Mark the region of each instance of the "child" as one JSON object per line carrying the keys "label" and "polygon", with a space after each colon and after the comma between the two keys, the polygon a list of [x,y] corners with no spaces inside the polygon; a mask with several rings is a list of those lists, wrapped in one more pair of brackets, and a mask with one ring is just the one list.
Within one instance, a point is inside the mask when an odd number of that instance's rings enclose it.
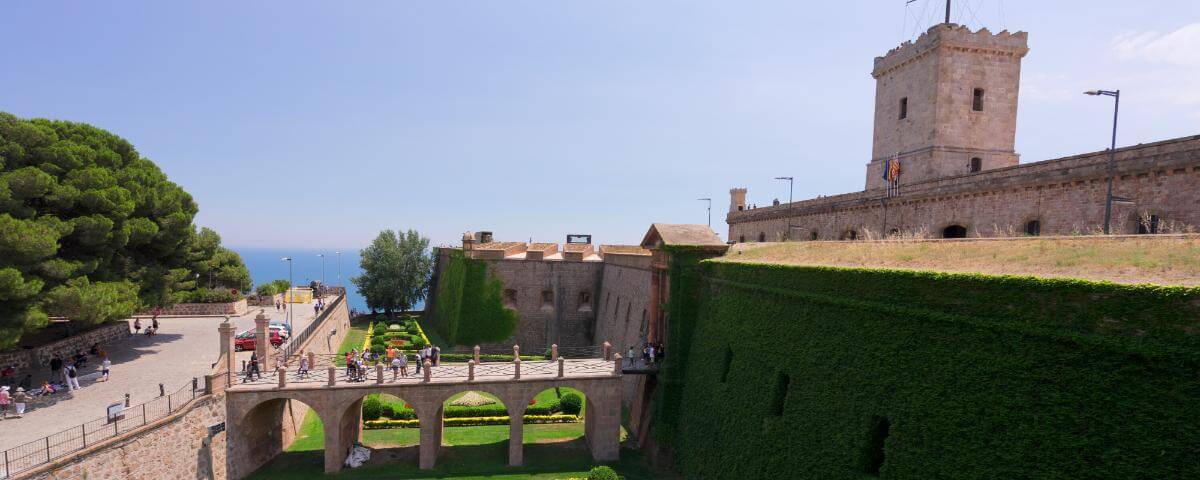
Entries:
{"label": "child", "polygon": [[101,364],[101,377],[100,381],[108,381],[110,376],[110,370],[111,362],[109,358],[105,355],[102,359]]}

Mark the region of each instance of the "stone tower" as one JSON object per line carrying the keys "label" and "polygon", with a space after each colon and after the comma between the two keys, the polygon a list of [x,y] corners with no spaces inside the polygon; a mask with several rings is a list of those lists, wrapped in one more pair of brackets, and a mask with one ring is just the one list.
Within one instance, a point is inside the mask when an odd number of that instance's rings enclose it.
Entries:
{"label": "stone tower", "polygon": [[1018,92],[1021,60],[1028,51],[1026,32],[992,34],[986,28],[973,33],[964,26],[946,23],[932,27],[914,42],[907,42],[875,60],[872,75],[877,81],[872,157],[867,169],[866,189],[883,188],[887,182],[882,178],[884,161],[898,153],[901,165],[899,183],[906,184],[1016,165],[1019,160],[1014,148]]}
{"label": "stone tower", "polygon": [[747,188],[732,188],[730,191],[730,196],[731,202],[729,211],[734,212],[741,211],[746,209],[746,200]]}

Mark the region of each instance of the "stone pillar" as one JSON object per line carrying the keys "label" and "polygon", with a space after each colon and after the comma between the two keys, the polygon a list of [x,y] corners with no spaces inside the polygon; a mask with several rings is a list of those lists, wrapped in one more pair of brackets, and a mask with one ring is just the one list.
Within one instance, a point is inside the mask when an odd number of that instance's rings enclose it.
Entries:
{"label": "stone pillar", "polygon": [[343,441],[342,437],[343,431],[340,415],[329,415],[329,418],[322,416],[321,418],[325,435],[324,442],[324,473],[329,474],[338,473],[342,468],[347,455],[343,451]]}
{"label": "stone pillar", "polygon": [[602,344],[603,356],[604,360],[611,360],[612,348],[611,344],[607,341]]}
{"label": "stone pillar", "polygon": [[510,415],[509,454],[509,466],[523,466],[523,408],[515,408],[509,405]]}
{"label": "stone pillar", "polygon": [[327,385],[331,387],[336,384],[336,380],[337,368],[332,365],[328,367],[327,372],[328,376],[327,381]]}
{"label": "stone pillar", "polygon": [[286,387],[286,375],[287,371],[286,367],[281,366],[277,369],[278,381],[278,388],[282,388]]}
{"label": "stone pillar", "polygon": [[558,345],[556,344],[552,344],[551,347],[551,353],[550,357],[553,361],[553,359],[557,359],[559,357],[558,352]]}
{"label": "stone pillar", "polygon": [[232,386],[232,377],[237,370],[235,350],[233,340],[235,328],[229,321],[228,315],[224,322],[220,324],[218,328],[220,341],[220,347],[221,351],[219,359],[225,362],[224,366],[226,370],[225,380],[225,387]]}
{"label": "stone pillar", "polygon": [[270,352],[269,331],[268,327],[269,319],[261,309],[259,313],[255,318],[256,346],[256,351],[261,371],[268,371],[273,368],[273,363]]}
{"label": "stone pillar", "polygon": [[561,357],[557,358],[558,367],[557,378],[564,378],[565,363],[564,359]]}
{"label": "stone pillar", "polygon": [[481,363],[480,362],[480,347],[481,346],[477,345],[473,347],[473,352],[474,362],[477,364]]}
{"label": "stone pillar", "polygon": [[382,364],[376,364],[376,384],[383,384],[384,374],[384,368]]}
{"label": "stone pillar", "polygon": [[470,360],[472,361],[468,361],[468,382],[473,382],[475,375],[475,368],[476,364],[474,360]]}
{"label": "stone pillar", "polygon": [[613,358],[614,369],[613,374],[619,377],[622,373],[621,362],[622,358],[620,354],[615,354]]}
{"label": "stone pillar", "polygon": [[620,409],[622,383],[615,381],[598,389],[592,389],[599,398],[586,397],[585,418],[585,435],[594,460],[601,462],[611,462],[619,459],[619,447],[621,414]]}
{"label": "stone pillar", "polygon": [[419,469],[435,469],[437,457],[442,439],[442,428],[443,424],[442,405],[429,405],[419,410],[424,415],[419,418],[420,424]]}
{"label": "stone pillar", "polygon": [[521,377],[521,359],[517,358],[513,360],[514,370],[514,380],[519,380]]}
{"label": "stone pillar", "polygon": [[430,360],[426,359],[423,364],[423,372],[424,376],[423,380],[425,383],[429,383],[431,379],[431,371],[430,369],[432,365]]}

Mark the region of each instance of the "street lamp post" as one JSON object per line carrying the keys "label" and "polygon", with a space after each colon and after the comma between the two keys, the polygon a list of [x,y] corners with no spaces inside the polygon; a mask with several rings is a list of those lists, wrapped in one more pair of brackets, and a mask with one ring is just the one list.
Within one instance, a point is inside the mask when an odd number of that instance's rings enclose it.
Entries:
{"label": "street lamp post", "polygon": [[793,203],[793,192],[794,178],[790,176],[784,177],[775,177],[776,180],[787,180],[789,183],[789,198],[788,196],[789,202],[787,203]]}
{"label": "street lamp post", "polygon": [[340,286],[342,285],[341,280],[341,272],[340,261],[341,253],[343,252],[337,251],[335,253],[337,257],[337,272],[338,285]]}
{"label": "street lamp post", "polygon": [[707,201],[707,210],[708,226],[711,227],[711,198],[706,197],[704,198],[700,198],[696,200],[701,201]]}
{"label": "street lamp post", "polygon": [[316,255],[321,258],[322,271],[321,278],[321,285],[324,286],[325,284],[325,259],[326,255],[323,253]]}
{"label": "street lamp post", "polygon": [[[288,262],[289,274],[289,290],[294,291],[290,293],[285,292],[285,302],[290,303],[294,303],[294,298],[293,296],[295,288],[293,282],[293,268],[292,270],[293,262],[291,257],[284,257],[280,260]],[[289,305],[287,311],[287,323],[289,330],[292,326],[292,314],[293,306]],[[291,300],[291,302],[287,301]]]}
{"label": "street lamp post", "polygon": [[1115,148],[1118,120],[1120,89],[1112,91],[1102,90],[1096,90],[1084,92],[1085,94],[1095,96],[1110,96],[1114,98],[1114,105],[1112,133],[1107,170],[1107,189],[1105,205],[1104,232],[1107,235],[1111,233],[1111,222],[1113,198],[1113,178],[1115,175]]}

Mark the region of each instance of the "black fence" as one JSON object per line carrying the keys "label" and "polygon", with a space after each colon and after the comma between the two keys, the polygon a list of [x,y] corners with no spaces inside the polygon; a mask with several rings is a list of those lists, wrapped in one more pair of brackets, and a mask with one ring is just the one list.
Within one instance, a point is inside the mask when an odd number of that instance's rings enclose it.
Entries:
{"label": "black fence", "polygon": [[104,441],[141,427],[167,416],[179,410],[203,392],[198,389],[197,380],[194,379],[177,391],[122,410],[121,414],[113,418],[99,418],[45,437],[4,451],[0,473],[0,479],[6,479],[81,450],[87,447]]}
{"label": "black fence", "polygon": [[286,343],[280,347],[279,356],[286,362],[294,355],[298,354],[301,348],[312,334],[322,325],[339,303],[345,301],[344,289],[343,287],[341,295],[336,298],[328,305],[299,333],[291,336]]}

